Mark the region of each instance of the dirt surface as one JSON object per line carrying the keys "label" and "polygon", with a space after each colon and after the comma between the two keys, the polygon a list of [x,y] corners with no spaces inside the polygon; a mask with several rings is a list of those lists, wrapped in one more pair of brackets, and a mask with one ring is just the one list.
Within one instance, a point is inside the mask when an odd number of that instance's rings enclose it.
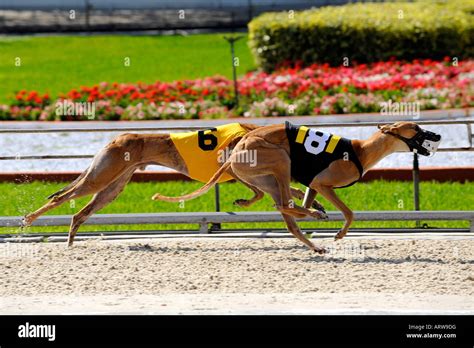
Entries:
{"label": "dirt surface", "polygon": [[[65,312],[74,299],[89,299],[90,303],[80,302],[92,312],[94,308],[104,308],[100,298],[121,305],[115,309],[120,312],[142,312],[151,307],[137,305],[154,297],[153,303],[175,304],[165,310],[183,312],[192,308],[190,300],[205,301],[204,307],[226,309],[233,308],[226,303],[225,298],[247,298],[248,304],[267,303],[269,313],[273,311],[272,303],[287,311],[300,308],[299,312],[313,308],[306,303],[327,303],[320,309],[354,308],[381,311],[389,308],[455,310],[466,310],[474,312],[474,240],[379,240],[347,239],[336,243],[329,239],[317,239],[317,243],[328,247],[330,252],[324,256],[313,254],[293,239],[178,239],[135,241],[96,241],[78,242],[73,248],[67,249],[64,243],[0,243],[0,296],[3,300],[0,309],[3,313],[26,312],[46,306],[48,297],[61,313],[61,302]],[[345,304],[336,298],[354,299]],[[331,300],[324,302],[324,296],[330,296]],[[129,299],[128,306],[124,306],[124,299]],[[236,306],[245,312],[247,307]],[[270,296],[276,296],[273,303]]]}

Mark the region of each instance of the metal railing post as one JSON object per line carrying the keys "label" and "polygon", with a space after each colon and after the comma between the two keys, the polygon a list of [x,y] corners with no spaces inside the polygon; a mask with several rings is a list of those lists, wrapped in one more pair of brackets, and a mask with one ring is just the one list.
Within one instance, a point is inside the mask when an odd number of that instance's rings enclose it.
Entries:
{"label": "metal railing post", "polygon": [[215,211],[218,212],[220,211],[220,188],[218,182],[215,186]]}
{"label": "metal railing post", "polygon": [[90,12],[92,9],[92,4],[88,1],[90,0],[85,0],[85,29],[88,33],[90,30]]}
{"label": "metal railing post", "polygon": [[206,223],[200,223],[199,226],[199,233],[201,234],[205,234],[209,233],[208,224]]}
{"label": "metal railing post", "polygon": [[[218,183],[217,183],[214,188],[215,196],[215,210],[216,212],[220,212],[220,188]],[[221,228],[221,224],[219,223],[213,223],[211,226],[211,230],[220,230]]]}
{"label": "metal railing post", "polygon": [[470,147],[472,148],[473,146],[473,140],[474,134],[473,136],[471,125],[470,123],[466,123],[468,136],[469,146]]}
{"label": "metal railing post", "polygon": [[[414,199],[414,207],[415,211],[419,211],[420,209],[419,188],[419,164],[418,155],[415,151],[413,159],[413,179]],[[416,220],[416,227],[420,227],[420,221]]]}
{"label": "metal railing post", "polygon": [[252,0],[248,0],[247,7],[248,5],[248,21],[250,22],[253,18],[253,7]]}

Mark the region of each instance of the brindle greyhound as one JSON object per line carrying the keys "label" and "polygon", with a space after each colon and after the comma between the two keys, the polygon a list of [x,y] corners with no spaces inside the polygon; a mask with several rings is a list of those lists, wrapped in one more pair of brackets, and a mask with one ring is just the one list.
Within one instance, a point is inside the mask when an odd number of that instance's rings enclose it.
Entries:
{"label": "brindle greyhound", "polygon": [[[70,200],[89,195],[94,195],[90,202],[72,217],[68,238],[68,246],[72,245],[75,236],[79,228],[92,214],[101,209],[114,200],[122,191],[131,178],[133,173],[138,169],[143,169],[148,165],[155,164],[168,167],[188,176],[188,169],[184,160],[174,145],[169,134],[121,134],[100,151],[94,158],[90,166],[76,179],[66,187],[48,197],[50,201],[34,212],[25,216],[22,223],[23,227],[29,226],[40,216],[46,212]],[[247,206],[263,197],[263,193],[252,185],[244,184],[256,193],[250,200],[238,199],[233,203],[242,206]],[[290,188],[292,196],[299,199],[304,199],[304,192],[295,188]],[[242,137],[242,134],[231,141],[227,148],[232,149]],[[257,128],[259,126],[248,124],[240,124],[248,132]],[[315,200],[311,205],[317,209],[323,209]],[[229,169],[229,174],[237,179]],[[128,160],[123,159],[127,153]]]}
{"label": "brindle greyhound", "polygon": [[[208,191],[215,183],[223,173],[229,170],[242,182],[253,188],[257,196],[252,199],[252,203],[263,196],[263,192],[269,193],[276,204],[275,206],[281,213],[290,232],[312,250],[319,253],[327,252],[324,248],[316,246],[302,234],[294,218],[310,216],[317,218],[324,218],[325,214],[318,210],[308,209],[308,205],[315,197],[318,192],[344,214],[345,224],[335,236],[336,240],[345,237],[353,220],[353,213],[341,199],[336,195],[334,188],[348,185],[360,179],[361,173],[354,162],[342,159],[335,160],[329,166],[314,177],[308,186],[311,190],[305,200],[303,207],[295,205],[291,199],[290,181],[292,176],[291,169],[290,146],[285,125],[272,125],[259,128],[247,133],[235,147],[231,156],[219,169],[208,183],[193,193],[177,197],[169,197],[156,194],[152,198],[168,201],[180,201],[194,198]],[[379,130],[366,140],[351,140],[352,147],[362,167],[364,173],[385,157],[396,152],[403,152],[414,151],[426,156],[436,151],[441,139],[440,135],[421,129],[418,125],[412,122],[398,122],[391,125],[378,125]],[[244,151],[256,151],[258,156],[257,165],[252,166],[233,159]]]}

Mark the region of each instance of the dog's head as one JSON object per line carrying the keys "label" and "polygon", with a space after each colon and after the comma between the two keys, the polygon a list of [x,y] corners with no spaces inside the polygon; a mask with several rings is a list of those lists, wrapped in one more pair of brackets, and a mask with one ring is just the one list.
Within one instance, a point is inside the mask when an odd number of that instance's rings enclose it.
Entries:
{"label": "dog's head", "polygon": [[423,129],[414,122],[397,122],[390,125],[378,125],[378,127],[382,133],[391,135],[399,139],[404,142],[410,151],[426,156],[436,152],[441,140],[441,135]]}

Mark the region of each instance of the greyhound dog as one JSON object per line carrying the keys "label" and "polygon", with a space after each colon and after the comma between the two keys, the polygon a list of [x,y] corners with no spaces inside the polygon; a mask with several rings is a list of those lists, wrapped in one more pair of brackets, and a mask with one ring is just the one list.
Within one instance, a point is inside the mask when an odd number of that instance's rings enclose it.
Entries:
{"label": "greyhound dog", "polygon": [[[143,169],[148,165],[155,164],[168,167],[204,183],[208,181],[226,160],[219,161],[219,156],[234,147],[242,137],[250,131],[259,127],[255,125],[234,123],[196,132],[175,133],[167,134],[121,134],[101,150],[94,158],[90,166],[77,178],[66,187],[48,197],[50,201],[34,212],[25,216],[22,222],[23,227],[29,226],[40,216],[50,210],[70,200],[89,195],[94,195],[90,202],[72,217],[68,238],[68,245],[71,246],[79,227],[94,213],[113,201],[122,191],[137,169]],[[244,182],[256,194],[250,200],[238,199],[233,203],[240,206],[248,206],[264,195],[252,185],[248,185]],[[304,199],[304,192],[295,188],[291,188],[291,192],[294,197],[300,199]],[[219,181],[225,181],[237,179],[230,170]],[[316,201],[311,205],[317,209],[322,209]]]}
{"label": "greyhound dog", "polygon": [[[242,182],[253,188],[260,199],[264,192],[269,193],[274,200],[276,209],[280,211],[290,232],[312,250],[318,253],[326,253],[325,249],[315,245],[302,234],[294,219],[309,216],[320,219],[327,217],[321,209],[309,209],[309,206],[318,192],[344,214],[345,223],[335,237],[336,240],[344,238],[353,220],[353,213],[335,193],[334,188],[345,187],[357,182],[365,173],[383,158],[393,153],[413,151],[425,156],[435,152],[441,140],[440,135],[422,129],[414,122],[399,122],[389,125],[378,125],[379,130],[366,140],[351,140],[303,126],[297,127],[286,121],[286,125],[273,125],[258,128],[246,134],[234,148],[233,153],[214,175],[208,183],[193,193],[178,197],[169,197],[156,194],[152,198],[168,201],[176,201],[194,198],[206,192],[212,187],[222,174],[229,170]],[[292,177],[310,189],[302,206],[297,206],[291,199],[290,181]],[[258,165],[252,166],[233,159],[244,151],[257,151]]]}

